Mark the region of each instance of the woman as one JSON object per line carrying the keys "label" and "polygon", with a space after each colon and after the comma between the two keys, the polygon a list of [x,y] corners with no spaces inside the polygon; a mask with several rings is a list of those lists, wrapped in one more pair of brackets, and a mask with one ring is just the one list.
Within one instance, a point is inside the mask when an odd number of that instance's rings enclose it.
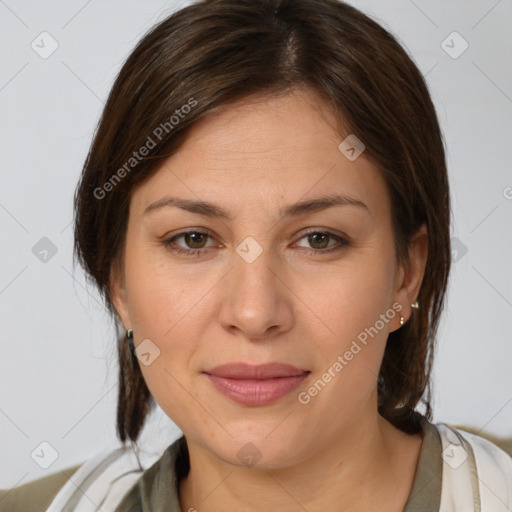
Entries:
{"label": "woman", "polygon": [[[75,198],[75,248],[78,259],[98,287],[119,326],[119,391],[117,427],[120,440],[133,445],[72,468],[44,499],[52,502],[47,511],[100,509],[120,511],[317,510],[372,511],[511,510],[512,460],[494,444],[455,428],[431,424],[430,379],[436,332],[444,303],[450,265],[450,202],[444,150],[436,113],[420,72],[393,36],[353,7],[335,0],[204,0],[178,11],[152,29],[133,51],[116,79],[83,170]],[[145,419],[156,402],[185,434],[158,457],[138,466],[136,444]]]}

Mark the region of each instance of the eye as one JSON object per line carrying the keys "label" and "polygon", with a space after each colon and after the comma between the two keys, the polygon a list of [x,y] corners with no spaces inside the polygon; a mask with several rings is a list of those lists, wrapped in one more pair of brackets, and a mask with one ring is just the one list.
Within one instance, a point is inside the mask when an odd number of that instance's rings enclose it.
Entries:
{"label": "eye", "polygon": [[[208,232],[196,229],[193,230],[185,231],[177,234],[169,239],[163,241],[164,246],[177,253],[182,254],[199,256],[205,249],[209,249],[204,245],[208,237],[212,238]],[[186,243],[186,248],[176,244],[176,240],[182,239]]]}
{"label": "eye", "polygon": [[[206,245],[208,238],[214,238],[209,232],[198,229],[194,229],[178,233],[170,238],[163,241],[162,244],[167,248],[176,253],[192,256],[199,256],[208,250],[213,247],[219,247],[219,245]],[[312,247],[305,247],[298,245],[303,249],[313,254],[328,253],[341,249],[350,243],[343,237],[327,231],[312,230],[301,237],[299,241],[306,239],[308,244]],[[182,238],[186,246],[184,247],[176,242]],[[335,243],[329,244],[330,240]]]}
{"label": "eye", "polygon": [[[348,240],[343,237],[327,231],[320,231],[311,231],[302,237],[301,237],[299,241],[305,239],[313,247],[304,247],[305,250],[314,253],[325,253],[338,250],[349,244]],[[333,241],[333,244],[329,245],[329,241]]]}

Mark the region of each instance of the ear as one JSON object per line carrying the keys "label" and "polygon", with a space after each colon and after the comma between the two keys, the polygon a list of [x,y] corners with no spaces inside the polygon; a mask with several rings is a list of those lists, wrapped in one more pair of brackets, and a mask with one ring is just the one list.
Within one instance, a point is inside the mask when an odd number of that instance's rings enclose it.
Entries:
{"label": "ear", "polygon": [[115,309],[123,324],[125,330],[132,328],[132,324],[128,310],[128,299],[125,282],[124,273],[113,268],[110,273],[109,291],[111,300],[114,305]]}
{"label": "ear", "polygon": [[409,247],[409,260],[400,266],[395,283],[395,288],[394,301],[399,302],[403,308],[397,318],[396,323],[396,329],[400,328],[400,316],[404,316],[404,323],[410,318],[411,312],[411,305],[417,298],[423,279],[427,262],[428,250],[428,236],[426,226],[423,223],[412,238]]}

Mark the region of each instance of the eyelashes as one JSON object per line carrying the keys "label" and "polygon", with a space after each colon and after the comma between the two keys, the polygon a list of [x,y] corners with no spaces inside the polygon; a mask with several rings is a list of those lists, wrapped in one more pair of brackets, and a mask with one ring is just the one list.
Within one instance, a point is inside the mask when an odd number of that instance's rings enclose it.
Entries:
{"label": "eyelashes", "polygon": [[[189,245],[197,243],[199,244],[207,238],[213,239],[213,236],[207,231],[200,229],[189,229],[178,233],[171,237],[162,241],[162,245],[167,249],[177,254],[194,257],[198,257],[213,249],[220,245],[213,245],[209,247],[182,247],[175,242],[181,238]],[[319,229],[315,229],[304,233],[300,239],[295,244],[303,239],[307,239],[307,243],[322,244],[326,239],[329,243],[333,239],[336,243],[333,245],[327,245],[321,248],[316,248],[300,247],[299,250],[303,250],[311,254],[317,255],[323,253],[331,253],[342,249],[351,243],[344,237],[331,232]]]}

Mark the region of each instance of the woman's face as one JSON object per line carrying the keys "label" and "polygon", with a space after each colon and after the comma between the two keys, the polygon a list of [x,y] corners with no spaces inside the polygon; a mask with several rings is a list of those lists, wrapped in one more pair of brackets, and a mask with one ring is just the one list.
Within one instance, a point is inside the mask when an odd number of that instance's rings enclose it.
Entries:
{"label": "woman's face", "polygon": [[[255,102],[242,102],[196,124],[185,144],[146,182],[134,191],[131,199],[124,266],[124,282],[114,283],[113,300],[126,328],[132,328],[143,375],[155,400],[184,433],[189,442],[225,461],[242,466],[250,458],[264,467],[283,467],[302,461],[342,437],[365,431],[365,425],[374,425],[377,417],[377,379],[388,333],[399,328],[400,315],[408,319],[421,281],[425,251],[412,252],[411,269],[397,266],[393,241],[390,198],[380,172],[362,156],[342,145],[331,112],[314,94],[305,90]],[[263,364],[277,362],[295,366],[300,377],[257,381],[213,378],[207,374],[216,366],[232,363]],[[334,204],[298,205],[335,196],[352,200]],[[163,202],[170,199],[210,204],[191,207]],[[222,392],[216,383],[235,389],[231,394]]]}

